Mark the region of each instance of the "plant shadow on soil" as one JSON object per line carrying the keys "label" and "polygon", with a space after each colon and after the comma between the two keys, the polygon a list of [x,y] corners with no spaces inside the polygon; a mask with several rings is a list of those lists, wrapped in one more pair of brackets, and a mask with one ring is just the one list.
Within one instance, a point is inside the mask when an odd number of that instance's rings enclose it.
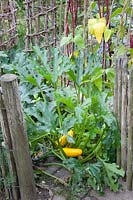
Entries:
{"label": "plant shadow on soil", "polygon": [[[67,186],[64,184],[63,183],[68,183],[70,178],[70,172],[66,169],[60,166],[50,166],[48,167],[44,167],[45,172],[47,172],[62,180],[62,183],[59,182],[59,181],[46,175],[41,175],[41,179],[39,179],[39,184],[37,184],[38,192],[38,198],[37,200],[82,200],[132,200],[133,198],[133,192],[127,191],[126,188],[126,184],[124,181],[120,180],[120,183],[121,187],[119,191],[115,193],[111,191],[107,188],[106,190],[105,188],[105,194],[102,196],[101,196],[96,192],[89,187],[84,187],[82,184],[82,189],[79,185],[75,185],[74,189],[73,187],[68,184]],[[51,156],[50,160],[46,161],[47,162],[55,162],[55,158],[52,158]],[[43,163],[40,164],[42,165],[41,167],[43,168]]]}
{"label": "plant shadow on soil", "polygon": [[39,191],[38,196],[38,200],[76,200],[133,200],[133,191],[127,191],[125,188],[125,182],[122,182],[122,187],[119,191],[115,193],[111,191],[107,188],[105,191],[105,195],[101,196],[96,192],[93,190],[89,189],[86,191],[79,191],[79,194],[77,191],[77,194],[72,193],[71,188],[64,186],[56,181],[52,181],[54,180],[45,176],[44,175],[44,180],[47,182],[43,182],[44,186],[44,189],[38,190]]}
{"label": "plant shadow on soil", "polygon": [[[38,195],[38,200],[44,200],[42,199],[51,200],[76,200],[85,199],[86,196],[91,196],[89,195],[90,191],[90,187],[85,188],[85,187],[80,188],[79,184],[74,187],[70,186],[69,182],[70,180],[70,172],[66,169],[60,166],[47,166],[49,167],[43,166],[43,163],[40,163],[39,167],[47,173],[51,174],[51,175],[56,177],[59,179],[55,179],[51,177],[44,174],[40,176],[39,181],[37,185]],[[53,157],[52,157],[47,160],[48,163],[53,162],[55,163],[55,158]],[[96,200],[94,198],[90,200]],[[59,161],[57,160],[56,160],[57,163]]]}
{"label": "plant shadow on soil", "polygon": [[[112,192],[107,188],[106,190],[105,188],[105,193],[102,197],[96,192],[89,187],[85,187],[83,182],[81,188],[80,185],[75,185],[74,188],[70,186],[69,181],[71,176],[70,172],[66,169],[60,166],[56,166],[50,165],[52,166],[45,166],[43,160],[35,165],[33,163],[33,168],[36,168],[35,173],[36,182],[37,194],[37,199],[35,200],[133,200],[133,191],[127,191],[126,188],[126,183],[121,180],[120,182],[121,186],[120,190],[116,193]],[[45,163],[50,163],[60,162],[57,160],[55,160],[55,157],[51,157],[47,160],[45,160]],[[1,195],[3,194],[0,194],[0,200],[4,200],[7,199]],[[42,173],[36,171],[41,168]],[[44,173],[47,173],[53,176],[53,177],[47,175]],[[58,178],[57,179],[53,178],[54,176]]]}

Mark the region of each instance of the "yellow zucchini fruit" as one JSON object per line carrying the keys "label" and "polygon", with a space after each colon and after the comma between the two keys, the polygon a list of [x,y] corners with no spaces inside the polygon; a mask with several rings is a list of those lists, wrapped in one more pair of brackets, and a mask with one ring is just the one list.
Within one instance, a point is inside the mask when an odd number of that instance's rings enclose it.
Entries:
{"label": "yellow zucchini fruit", "polygon": [[[65,146],[67,142],[67,136],[65,135],[63,135],[59,140],[61,146]],[[72,137],[73,137],[74,134],[72,130],[70,130],[69,132],[68,130],[68,135]]]}
{"label": "yellow zucchini fruit", "polygon": [[67,157],[77,157],[82,155],[82,150],[77,148],[63,148],[63,150]]}
{"label": "yellow zucchini fruit", "polygon": [[59,140],[59,142],[61,146],[65,146],[67,141],[67,139],[66,135],[63,135]]}

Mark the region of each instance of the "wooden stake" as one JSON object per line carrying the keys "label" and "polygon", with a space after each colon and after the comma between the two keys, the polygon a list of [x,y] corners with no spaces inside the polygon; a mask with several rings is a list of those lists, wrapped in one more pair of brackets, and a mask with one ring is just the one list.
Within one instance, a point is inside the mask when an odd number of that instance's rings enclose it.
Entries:
{"label": "wooden stake", "polygon": [[83,26],[84,30],[84,35],[83,33],[85,47],[84,50],[84,66],[87,61],[88,49],[87,45],[88,43],[88,25],[87,27],[88,21],[88,7],[89,3],[88,0],[84,0],[84,19],[83,23],[84,27]]}
{"label": "wooden stake", "polygon": [[8,200],[10,195],[9,196],[9,192],[7,188],[6,177],[7,176],[6,171],[7,171],[5,165],[4,161],[5,161],[3,154],[3,151],[1,141],[0,144],[0,169],[3,180],[4,190],[5,195]]}
{"label": "wooden stake", "polygon": [[126,57],[123,57],[122,68],[122,98],[121,115],[121,166],[126,172],[127,160],[127,149],[126,151],[127,147],[127,108],[128,96],[127,92],[128,86],[128,68],[127,64],[128,62]]}
{"label": "wooden stake", "polygon": [[1,121],[0,119],[1,125],[4,141],[6,146],[8,161],[9,171],[11,176],[13,176],[14,182],[13,180],[12,187],[12,197],[14,200],[18,200],[20,195],[19,192],[18,183],[16,167],[14,158],[13,153],[11,137],[9,127],[7,116],[6,110],[4,104],[1,91],[0,92],[0,113]]}
{"label": "wooden stake", "polygon": [[118,118],[118,64],[116,64],[115,71],[115,82],[114,86],[115,84],[114,90],[114,94],[113,105],[113,109],[116,117]]}
{"label": "wooden stake", "polygon": [[130,70],[129,81],[129,86],[128,97],[129,101],[128,108],[128,150],[127,167],[127,188],[128,190],[132,190],[133,180],[133,168],[132,170],[133,164],[133,64]]}
{"label": "wooden stake", "polygon": [[5,106],[7,113],[8,120],[11,137],[13,148],[13,152],[15,160],[18,178],[20,190],[21,199],[24,200],[36,200],[36,193],[35,184],[33,176],[32,162],[30,157],[28,143],[26,131],[24,123],[24,120],[22,111],[20,98],[18,89],[17,76],[15,75],[10,74],[6,74],[1,77],[1,83],[4,101]]}
{"label": "wooden stake", "polygon": [[[121,111],[122,97],[122,72],[121,68],[122,64],[122,59],[121,57],[118,61],[117,65],[119,66],[117,66],[118,72],[118,117],[117,115],[118,119],[119,127],[121,130]],[[117,149],[117,163],[120,167],[121,165],[121,149],[119,146]]]}

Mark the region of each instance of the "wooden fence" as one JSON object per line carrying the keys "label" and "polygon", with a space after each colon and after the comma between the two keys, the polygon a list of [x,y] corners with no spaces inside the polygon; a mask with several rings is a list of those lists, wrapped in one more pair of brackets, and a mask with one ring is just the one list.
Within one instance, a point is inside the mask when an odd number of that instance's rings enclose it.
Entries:
{"label": "wooden fence", "polygon": [[[17,76],[15,75],[7,74],[2,76],[1,77],[0,106],[0,119],[3,136],[6,150],[7,154],[8,166],[0,165],[0,166],[2,173],[3,178],[5,181],[7,168],[9,173],[12,174],[14,180],[10,189],[10,192],[7,188],[5,182],[5,186],[6,198],[16,200],[36,200],[36,192],[34,179],[33,174],[32,163],[30,155],[29,150],[28,142],[24,122],[20,98],[18,90]],[[2,144],[0,144],[0,149],[2,149]]]}
{"label": "wooden fence", "polygon": [[15,1],[13,0],[0,0],[0,50],[10,49],[12,47],[17,43],[17,29],[16,12],[17,11],[16,8]]}
{"label": "wooden fence", "polygon": [[123,56],[117,60],[115,71],[116,75],[115,80],[114,101],[114,111],[118,120],[120,130],[121,144],[120,148],[117,149],[117,164],[123,168],[125,170],[126,174],[127,188],[128,190],[132,190],[133,180],[133,64],[129,66],[128,64],[128,60],[126,56]]}
{"label": "wooden fence", "polygon": [[37,45],[41,47],[45,47],[47,49],[52,46],[55,47],[56,45],[56,31],[57,33],[56,24],[56,8],[57,10],[56,4],[56,0],[42,1],[44,0],[25,0],[25,4],[26,22],[26,34],[25,47],[26,51],[30,51],[32,50],[31,47],[35,45]]}
{"label": "wooden fence", "polygon": [[[70,28],[74,38],[75,32],[75,28],[78,24],[82,24],[83,16],[77,17],[77,14],[83,12],[83,8],[85,8],[85,13],[86,13],[84,21],[84,26],[87,27],[88,20],[87,13],[88,6],[89,6],[86,0],[84,5],[83,0],[79,1],[75,0],[67,1],[48,0],[47,1],[41,0],[24,0],[23,3],[24,7],[25,17],[24,16],[25,21],[23,26],[26,30],[25,35],[25,51],[32,51],[32,46],[37,45],[50,51],[50,47],[56,47],[59,42],[59,35],[61,36],[64,32],[67,37],[70,32]],[[18,35],[17,30],[17,26],[20,22],[16,13],[17,10],[15,0],[0,0],[0,50],[9,49],[13,47],[17,42]],[[69,46],[67,53],[71,53],[73,48],[73,44],[69,44],[70,48]],[[87,31],[85,31],[85,40],[87,43]],[[58,27],[57,25],[58,22]]]}

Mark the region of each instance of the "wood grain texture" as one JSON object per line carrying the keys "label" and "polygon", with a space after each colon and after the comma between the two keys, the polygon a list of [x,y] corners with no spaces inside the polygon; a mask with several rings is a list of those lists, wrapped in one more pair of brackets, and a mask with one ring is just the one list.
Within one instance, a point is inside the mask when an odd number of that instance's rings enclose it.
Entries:
{"label": "wood grain texture", "polygon": [[121,109],[121,166],[126,172],[127,160],[127,111],[128,95],[128,91],[127,93],[128,89],[128,67],[127,63],[128,65],[127,57],[124,57],[123,60],[121,68],[122,66],[122,100],[121,104],[122,102]]}
{"label": "wood grain texture", "polygon": [[18,88],[17,76],[15,75],[6,74],[1,77],[1,83],[3,94],[5,106],[7,113],[8,120],[11,137],[13,148],[13,152],[15,160],[18,177],[20,190],[21,198],[21,200],[36,200],[36,193],[35,184],[34,180],[33,175],[32,163],[29,151],[29,149],[27,137],[24,120],[23,115],[19,93]]}
{"label": "wood grain texture", "polygon": [[128,107],[128,150],[127,167],[127,188],[128,190],[132,190],[133,180],[133,64],[130,71],[129,79],[129,83],[128,98],[129,102]]}
{"label": "wood grain texture", "polygon": [[14,200],[18,200],[20,196],[18,185],[18,180],[17,175],[16,166],[13,153],[11,137],[9,127],[7,116],[7,115],[3,99],[2,95],[2,91],[0,91],[0,119],[1,117],[0,122],[1,126],[4,140],[6,148],[7,155],[8,159],[8,163],[9,171],[10,175],[12,176],[14,180],[12,184],[12,191],[10,195],[11,195]]}

